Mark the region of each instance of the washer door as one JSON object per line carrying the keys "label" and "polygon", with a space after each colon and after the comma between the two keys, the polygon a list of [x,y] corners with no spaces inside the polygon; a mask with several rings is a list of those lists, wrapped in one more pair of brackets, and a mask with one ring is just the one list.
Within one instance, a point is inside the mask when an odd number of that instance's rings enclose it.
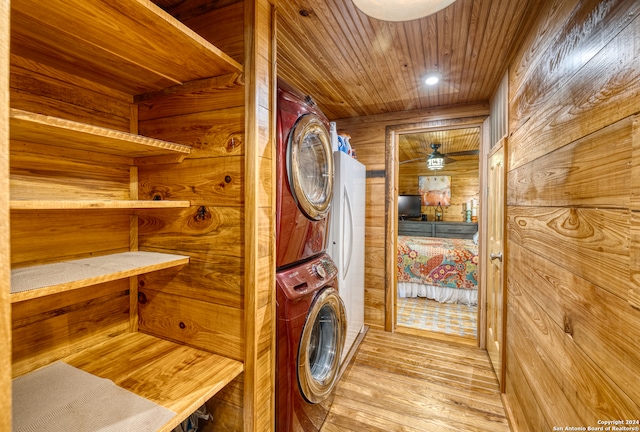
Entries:
{"label": "washer door", "polygon": [[315,220],[323,219],[329,210],[333,189],[334,170],[331,144],[328,132],[322,121],[314,114],[305,114],[297,120],[289,136],[287,166],[289,177],[289,183],[295,200],[300,208],[308,218]]}
{"label": "washer door", "polygon": [[309,403],[319,403],[329,396],[338,377],[341,355],[345,342],[347,325],[344,305],[337,292],[334,288],[328,287],[321,291],[312,304],[304,326],[299,347],[297,368],[299,385],[303,396]]}

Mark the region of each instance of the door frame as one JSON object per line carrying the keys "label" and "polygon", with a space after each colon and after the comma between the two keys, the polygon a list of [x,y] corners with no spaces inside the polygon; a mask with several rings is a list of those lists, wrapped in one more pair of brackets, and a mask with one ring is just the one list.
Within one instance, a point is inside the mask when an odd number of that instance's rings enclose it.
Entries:
{"label": "door frame", "polygon": [[[396,263],[397,237],[397,206],[399,159],[398,154],[398,136],[404,134],[477,127],[480,135],[479,181],[480,185],[479,204],[480,221],[478,225],[479,233],[479,252],[485,243],[485,228],[486,218],[482,217],[484,209],[483,189],[486,189],[485,169],[482,167],[487,164],[484,155],[484,151],[487,133],[485,121],[489,115],[444,119],[386,126],[385,135],[385,169],[386,173],[385,190],[385,251],[385,331],[394,332],[396,327],[396,304],[397,288],[395,267]],[[478,307],[478,333],[477,337],[478,345],[483,349],[486,345],[486,333],[480,328],[480,323],[485,321],[485,291],[485,285],[482,280],[482,266],[479,267],[480,277],[478,281],[478,305],[483,307]]]}

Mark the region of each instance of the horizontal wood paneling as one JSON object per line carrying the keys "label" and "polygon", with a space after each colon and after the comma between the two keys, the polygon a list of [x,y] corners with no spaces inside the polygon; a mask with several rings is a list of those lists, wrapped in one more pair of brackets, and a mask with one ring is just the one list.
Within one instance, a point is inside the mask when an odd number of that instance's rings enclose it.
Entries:
{"label": "horizontal wood paneling", "polygon": [[639,368],[638,348],[640,315],[637,298],[638,235],[636,166],[638,157],[633,125],[638,109],[640,71],[636,65],[640,47],[636,42],[640,33],[640,3],[630,0],[559,2],[546,0],[510,67],[510,136],[507,196],[508,204],[508,266],[507,369],[505,401],[509,401],[512,421],[524,430],[548,430],[554,426],[595,427],[601,419],[636,419],[640,410],[640,394],[636,385]]}
{"label": "horizontal wood paneling", "polygon": [[193,206],[187,209],[181,210],[148,211],[139,216],[139,245],[141,249],[160,251],[165,250],[180,251],[205,261],[209,256],[218,254],[227,256],[242,257],[242,244],[240,244],[243,212],[239,207],[217,207]]}
{"label": "horizontal wood paneling", "polygon": [[[55,159],[51,154],[36,154],[29,150],[38,150],[38,146],[26,145],[17,145],[15,151],[11,152],[11,199],[47,200],[82,199],[125,200],[130,198],[129,185],[129,167],[125,166],[99,164],[95,161],[84,161],[74,157],[66,158],[67,151],[61,150]],[[73,152],[74,156],[80,152]]]}
{"label": "horizontal wood paneling", "polygon": [[57,360],[71,353],[96,344],[116,334],[129,330],[129,280],[125,279],[18,303],[12,304],[13,338],[13,377],[21,375]]}
{"label": "horizontal wood paneling", "polygon": [[631,154],[631,120],[627,118],[564,147],[543,156],[510,172],[508,176],[507,199],[509,205],[520,206],[528,205],[539,206],[557,205],[570,206],[597,206],[601,208],[629,208],[629,192],[632,179],[629,161]]}
{"label": "horizontal wood paneling", "polygon": [[[509,286],[510,325],[515,326],[514,338],[531,343],[528,347],[524,343],[515,349],[518,355],[531,352],[531,360],[524,360],[520,356],[520,362],[531,361],[537,372],[537,376],[530,376],[538,383],[547,381],[556,389],[544,398],[538,399],[541,409],[547,409],[546,417],[554,426],[560,418],[564,424],[581,425],[597,425],[598,420],[605,418],[632,419],[640,412],[640,407],[626,394],[613,381],[593,360],[591,350],[583,351],[572,338],[567,325],[563,327],[553,322],[543,308],[537,305],[530,294],[531,287],[512,282]],[[571,407],[577,416],[572,418],[569,410],[555,411],[564,405]],[[546,364],[547,372],[541,372],[542,363]],[[632,383],[627,381],[625,387]],[[560,351],[564,355],[557,355]],[[626,367],[634,363],[629,362]],[[548,404],[551,399],[554,403]]]}
{"label": "horizontal wood paneling", "polygon": [[[513,169],[611,124],[636,113],[640,99],[640,95],[633,90],[640,84],[640,70],[635,66],[636,60],[640,55],[640,46],[634,42],[640,37],[640,19],[638,13],[628,15],[632,19],[610,24],[617,28],[622,27],[621,31],[596,54],[576,73],[567,77],[567,81],[553,92],[547,93],[536,99],[536,115],[512,133],[510,140],[518,144],[509,148],[509,169]],[[629,8],[637,8],[636,2],[625,0],[624,4]],[[566,52],[566,56],[584,47],[577,46]],[[563,70],[559,70],[554,73],[565,77]],[[568,31],[565,37],[571,37],[571,31]],[[554,79],[545,75],[544,80]],[[515,111],[514,107],[510,105],[510,112]],[[539,85],[534,81],[532,85]]]}
{"label": "horizontal wood paneling", "polygon": [[10,79],[11,93],[11,107],[98,126],[107,127],[118,131],[129,132],[130,103],[132,96],[93,82],[42,64],[12,54]]}
{"label": "horizontal wood paneling", "polygon": [[[192,148],[189,158],[195,158],[226,156],[240,156],[244,154],[244,137],[243,132],[244,112],[242,108],[233,107],[228,109],[217,109],[214,116],[208,111],[181,115],[175,115],[165,118],[152,118],[147,121],[147,115],[156,115],[155,111],[148,112],[144,109],[140,109],[140,134],[190,146]],[[170,111],[173,98],[169,97],[157,109],[161,112]],[[238,90],[234,88],[228,91],[232,95],[228,97],[230,103],[235,104]],[[214,91],[206,93],[209,98],[223,98]],[[206,109],[206,101],[197,109]],[[216,100],[214,107],[220,103]]]}
{"label": "horizontal wood paneling", "polygon": [[[549,28],[544,28],[552,36],[541,42],[547,45],[543,49],[538,45],[533,59],[526,58],[526,78],[519,81],[522,85],[512,89],[512,97],[515,102],[511,108],[511,130],[517,129],[532,117],[536,117],[536,111],[544,109],[549,96],[553,94],[571,81],[572,77],[594,58],[597,53],[604,49],[606,57],[611,55],[608,43],[618,35],[619,31],[630,23],[640,13],[640,3],[626,0],[617,0],[604,2],[597,0],[579,2],[571,1],[557,2],[554,16],[550,17]],[[566,18],[557,19],[560,13],[564,13]]]}
{"label": "horizontal wood paneling", "polygon": [[207,254],[206,259],[191,256],[188,265],[180,269],[172,269],[159,272],[146,273],[138,277],[140,288],[148,288],[166,293],[238,308],[242,308],[243,302],[243,287],[244,279],[242,258],[227,256],[220,254]]}
{"label": "horizontal wood paneling", "polygon": [[[562,424],[573,425],[583,425],[583,421],[563,395],[561,386],[553,377],[554,373],[545,353],[536,351],[536,346],[526,333],[527,329],[519,322],[517,316],[522,313],[515,306],[515,300],[510,299],[507,312],[507,322],[512,336],[508,338],[506,349],[513,354],[513,360],[521,370],[525,382],[514,381],[514,394],[517,398],[523,392],[525,398],[534,403],[536,408],[540,410],[545,419],[553,424],[561,418]],[[526,417],[531,408],[528,406],[518,415]],[[534,419],[527,422],[537,423]],[[526,383],[531,388],[526,387],[522,388]],[[553,400],[553,404],[545,403]],[[537,430],[533,428],[525,430]]]}
{"label": "horizontal wood paneling", "polygon": [[509,239],[538,255],[545,257],[577,275],[586,279],[622,298],[628,297],[629,269],[629,236],[630,214],[626,210],[584,209],[553,207],[539,207],[531,208],[509,206],[507,218],[507,233]]}
{"label": "horizontal wood paneling", "polygon": [[213,415],[214,422],[198,422],[202,432],[214,432],[218,430],[231,431],[238,431],[242,430],[243,418],[243,379],[244,375],[242,373],[222,389],[208,401],[206,403],[207,410]]}
{"label": "horizontal wood paneling", "polygon": [[630,274],[629,297],[629,303],[636,311],[640,311],[640,212],[636,211],[632,212],[630,245]]}
{"label": "horizontal wood paneling", "polygon": [[[506,378],[505,392],[502,396],[505,409],[510,422],[511,430],[515,432],[528,431],[540,431],[553,429],[546,422],[542,413],[527,382],[519,363],[515,357],[515,350],[512,344],[506,347],[506,359],[505,363],[507,380]],[[516,386],[518,388],[518,392],[513,391]]]}
{"label": "horizontal wood paneling", "polygon": [[[525,291],[535,295],[533,300],[552,321],[554,325],[562,329],[575,345],[583,352],[613,381],[623,389],[637,378],[637,371],[629,366],[640,363],[640,325],[640,312],[633,309],[625,299],[612,294],[608,291],[593,284],[554,263],[512,242],[509,245],[509,259],[512,265],[520,270],[510,272],[510,281],[516,287],[515,291]],[[631,385],[626,391],[633,400],[640,401],[640,388]]]}
{"label": "horizontal wood paneling", "polygon": [[243,157],[237,156],[224,158],[187,159],[177,166],[167,165],[143,167],[139,167],[139,199],[162,199],[189,200],[193,206],[240,206],[243,202],[242,191],[243,169]]}
{"label": "horizontal wood paneling", "polygon": [[[192,18],[184,17],[185,24],[220,49],[239,63],[244,63],[244,27],[242,24],[244,20],[244,3],[241,1],[236,1],[235,3],[225,7],[220,7],[210,11],[198,15]],[[199,9],[194,8],[187,12],[193,13]],[[211,24],[215,21],[215,25]]]}
{"label": "horizontal wood paneling", "polygon": [[162,335],[167,339],[180,342],[221,355],[242,361],[244,356],[244,336],[241,323],[243,318],[241,309],[159,292],[151,289],[144,288],[139,290],[139,330],[145,333]]}
{"label": "horizontal wood paneling", "polygon": [[88,211],[11,211],[11,218],[11,258],[13,266],[18,267],[39,263],[52,262],[68,259],[87,257],[93,254],[105,254],[111,252],[121,252],[129,250],[129,234],[130,220],[127,214],[92,210]]}

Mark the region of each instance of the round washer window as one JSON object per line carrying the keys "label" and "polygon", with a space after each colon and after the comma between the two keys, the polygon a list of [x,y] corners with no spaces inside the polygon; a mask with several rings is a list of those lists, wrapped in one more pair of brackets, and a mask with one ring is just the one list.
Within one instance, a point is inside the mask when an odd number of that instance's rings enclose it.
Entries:
{"label": "round washer window", "polygon": [[301,391],[306,400],[312,403],[317,403],[322,401],[330,394],[336,381],[340,364],[340,359],[346,336],[346,321],[343,302],[334,288],[326,288],[318,296],[313,303],[304,328],[300,343],[298,358],[298,379]]}
{"label": "round washer window", "polygon": [[297,203],[306,216],[315,220],[323,219],[328,211],[332,196],[334,171],[331,145],[329,135],[322,121],[315,114],[305,114],[298,119],[290,135],[288,150],[288,169],[290,185]]}

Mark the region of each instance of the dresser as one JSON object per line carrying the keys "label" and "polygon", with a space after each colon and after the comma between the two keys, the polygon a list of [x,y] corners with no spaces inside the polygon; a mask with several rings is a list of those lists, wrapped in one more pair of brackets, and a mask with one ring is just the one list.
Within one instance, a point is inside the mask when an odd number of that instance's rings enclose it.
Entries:
{"label": "dresser", "polygon": [[458,222],[428,221],[398,220],[398,235],[404,235],[447,238],[457,238],[472,239],[474,234],[478,231],[477,223]]}

